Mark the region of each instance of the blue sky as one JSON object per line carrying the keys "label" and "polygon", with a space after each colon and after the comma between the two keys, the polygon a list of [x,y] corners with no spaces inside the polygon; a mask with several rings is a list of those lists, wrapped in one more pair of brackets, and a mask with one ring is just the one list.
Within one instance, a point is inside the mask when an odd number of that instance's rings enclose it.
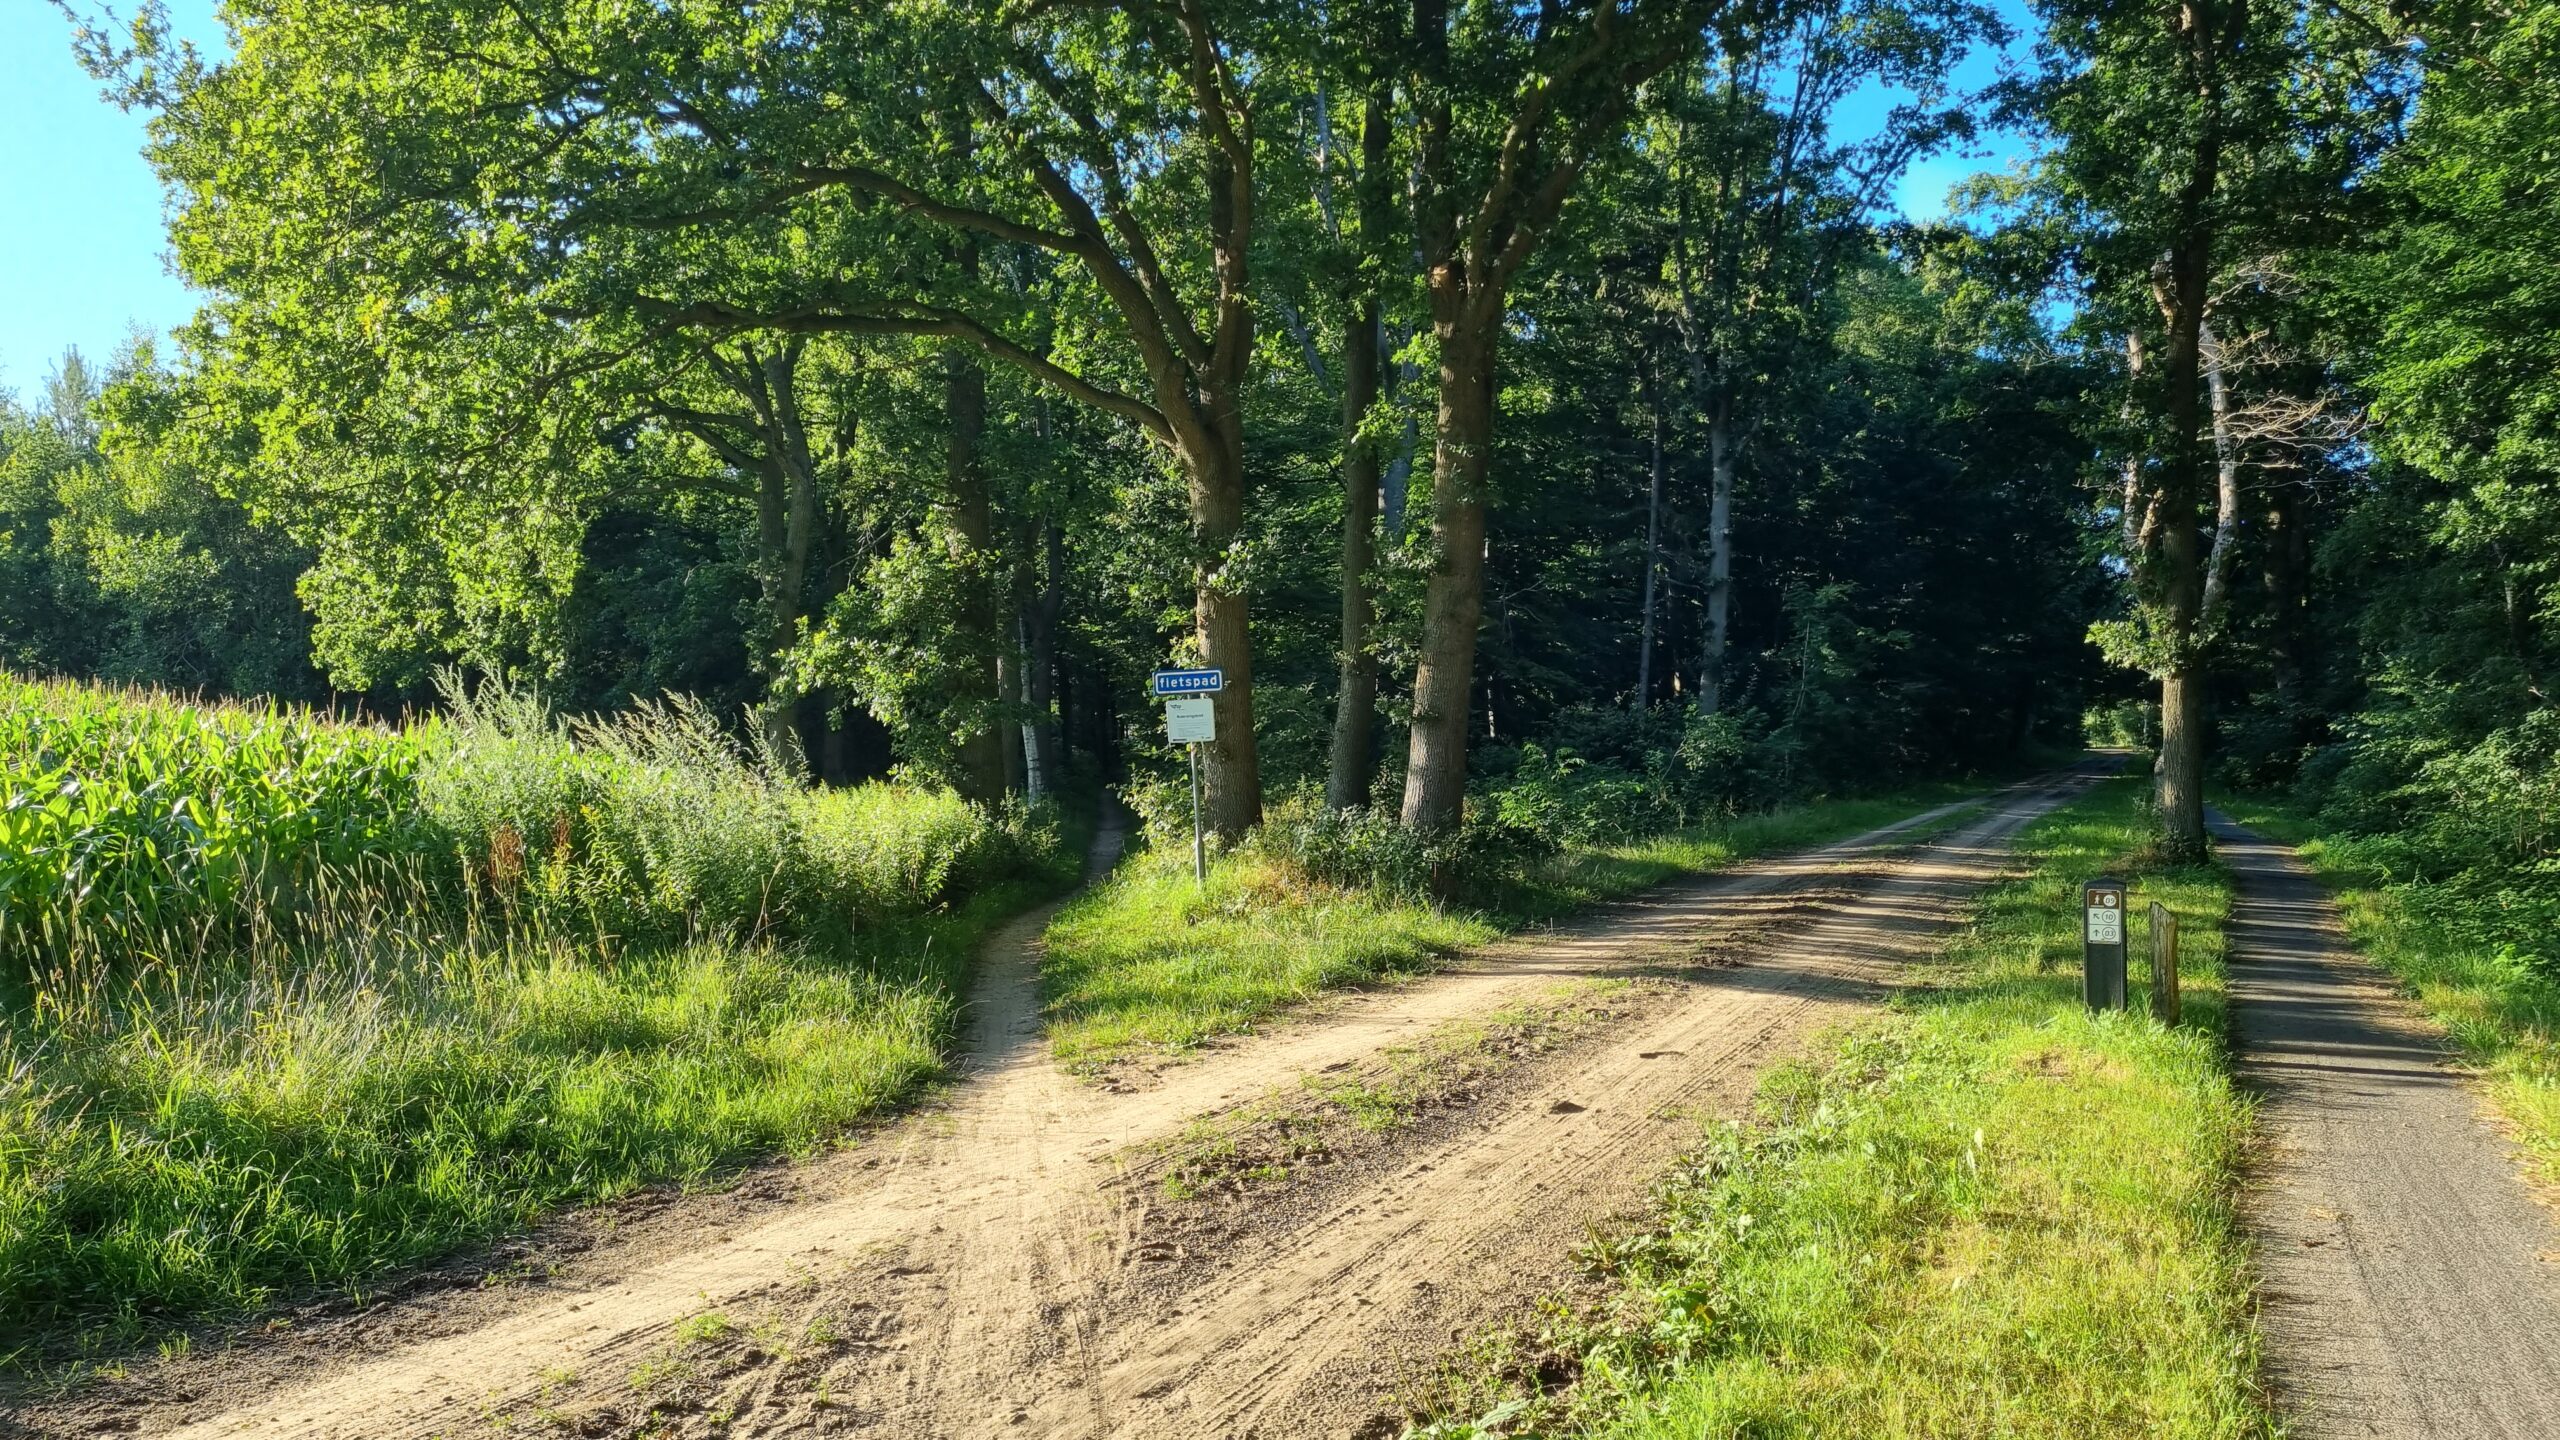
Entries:
{"label": "blue sky", "polygon": [[[161,189],[142,155],[144,118],[109,105],[70,54],[70,24],[46,0],[0,0],[0,388],[29,398],[67,344],[102,359],[137,325],[162,332],[190,317],[195,298],[169,270]],[[1978,169],[2002,167],[2023,148],[2014,136],[1996,136],[1975,156],[1939,156],[1917,165],[1897,192],[1902,210],[1916,219],[1940,214],[1948,187]],[[218,34],[211,0],[170,0],[179,30],[205,44]],[[1836,122],[1846,134],[1871,126],[1890,101],[1880,93],[1857,96]],[[1994,73],[1994,58],[1977,55],[1956,78],[1965,86],[1984,84]],[[2001,0],[2001,10],[2023,31],[2028,21],[2021,0]]]}
{"label": "blue sky", "polygon": [[[71,55],[69,22],[47,0],[0,0],[0,387],[29,397],[67,344],[100,359],[115,349],[135,322],[161,331],[189,317],[195,302],[167,266],[160,186],[141,154],[145,119],[110,105]],[[201,38],[214,33],[211,0],[178,0],[170,7],[183,32]]]}

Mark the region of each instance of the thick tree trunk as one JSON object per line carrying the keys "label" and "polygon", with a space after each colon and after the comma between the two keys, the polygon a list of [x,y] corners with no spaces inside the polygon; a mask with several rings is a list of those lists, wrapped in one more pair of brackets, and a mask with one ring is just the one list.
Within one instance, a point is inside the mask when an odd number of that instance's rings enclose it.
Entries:
{"label": "thick tree trunk", "polygon": [[764,648],[768,686],[764,722],[766,737],[777,755],[795,766],[806,761],[797,723],[798,697],[789,694],[781,673],[785,658],[797,644],[808,597],[810,565],[816,550],[820,507],[814,466],[798,404],[796,381],[797,345],[768,354],[762,363],[763,418],[766,431],[766,461],[759,493],[759,530],[767,627]]}
{"label": "thick tree trunk", "polygon": [[966,797],[984,804],[998,802],[1007,791],[1007,744],[1003,726],[992,718],[1004,693],[1000,671],[1001,643],[992,496],[983,468],[981,449],[985,418],[984,375],[974,354],[954,347],[943,356],[947,423],[945,484],[951,516],[951,558],[964,569],[962,613],[955,617],[965,645],[982,659],[970,672],[962,705],[974,713],[959,743],[960,787]]}
{"label": "thick tree trunk", "polygon": [[2164,849],[2171,858],[2196,859],[2205,855],[2203,821],[2203,769],[2206,725],[2204,676],[2200,665],[2171,670],[2162,677],[2161,747],[2155,773],[2158,802],[2162,817]]}
{"label": "thick tree trunk", "polygon": [[781,672],[784,656],[797,640],[801,597],[791,553],[794,484],[785,463],[777,456],[769,456],[758,477],[758,565],[764,621],[758,649],[766,689],[757,720],[765,741],[776,756],[794,762],[801,757],[796,700],[785,692]]}
{"label": "thick tree trunk", "polygon": [[1214,700],[1216,739],[1201,749],[1206,827],[1223,840],[1236,840],[1262,820],[1257,739],[1253,731],[1252,660],[1247,601],[1226,572],[1230,549],[1241,533],[1243,520],[1243,455],[1240,430],[1232,423],[1236,412],[1232,399],[1203,405],[1210,415],[1224,415],[1228,421],[1215,427],[1208,445],[1187,454],[1196,563],[1195,632],[1203,664],[1224,671],[1224,687]]}
{"label": "thick tree trunk", "polygon": [[2172,652],[2162,683],[2162,744],[2156,780],[2164,854],[2178,861],[2202,860],[2208,851],[2203,810],[2204,730],[2202,660],[2207,563],[2205,542],[2198,524],[2203,469],[2202,340],[2205,279],[2204,255],[2190,245],[2173,254],[2167,279],[2169,329],[2165,369],[2168,389],[2168,455],[2160,467],[2159,498],[2163,516],[2157,549],[2158,581]]}
{"label": "thick tree trunk", "polygon": [[1730,396],[1719,394],[1709,416],[1710,501],[1707,546],[1705,641],[1700,675],[1699,706],[1703,714],[1718,715],[1724,703],[1728,663],[1731,600],[1732,544],[1731,523],[1735,468]]}
{"label": "thick tree trunk", "polygon": [[1469,712],[1482,603],[1486,539],[1486,488],[1492,439],[1497,313],[1478,315],[1472,307],[1441,327],[1438,415],[1433,484],[1434,563],[1426,587],[1420,655],[1416,674],[1402,823],[1416,829],[1456,825],[1463,813]]}

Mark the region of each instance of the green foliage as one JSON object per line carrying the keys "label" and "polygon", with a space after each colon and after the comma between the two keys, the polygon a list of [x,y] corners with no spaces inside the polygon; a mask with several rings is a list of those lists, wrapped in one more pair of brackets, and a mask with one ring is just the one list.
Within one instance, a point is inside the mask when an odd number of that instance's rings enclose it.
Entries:
{"label": "green foliage", "polygon": [[1251,843],[1252,850],[1312,886],[1352,888],[1407,902],[1441,898],[1473,904],[1495,903],[1503,889],[1560,849],[1560,843],[1502,798],[1470,806],[1460,825],[1446,832],[1417,831],[1401,825],[1393,815],[1379,809],[1335,810],[1310,793],[1271,808]]}
{"label": "green foliage", "polygon": [[137,338],[98,381],[73,351],[65,357],[43,413],[31,416],[0,400],[0,581],[0,663],[27,672],[92,675],[112,681],[309,701],[322,696],[310,662],[310,636],[294,588],[310,557],[279,534],[260,528],[217,488],[200,458],[179,395],[181,381],[159,364],[152,345]]}
{"label": "green foliage", "polygon": [[2374,418],[2367,481],[2313,512],[2324,531],[2315,577],[2322,583],[2289,654],[2270,616],[2269,664],[2288,659],[2304,674],[2288,694],[2259,698],[2238,726],[2233,779],[2279,791],[2312,813],[2350,867],[2386,886],[2417,947],[2560,976],[2560,729],[2544,679],[2560,661],[2560,452],[2551,439],[2560,404],[2553,336],[2560,308],[2546,256],[2560,239],[2560,136],[2548,80],[2560,34],[2560,7],[2543,2],[2493,14],[2462,8],[2413,22],[2429,54],[2400,143],[2376,162],[2365,196],[2370,222],[2355,236],[2310,257],[2317,288],[2307,297]]}
{"label": "green foliage", "polygon": [[0,676],[0,947],[22,954],[105,953],[257,914],[288,913],[311,897],[324,874],[433,850],[441,832],[420,808],[416,749],[388,731],[329,722],[309,712],[271,705],[202,707],[159,696]]}
{"label": "green foliage", "polygon": [[2091,746],[2140,749],[2157,744],[2157,724],[2156,707],[2132,700],[2123,700],[2108,706],[2092,706],[2083,713],[2081,731],[2084,742]]}

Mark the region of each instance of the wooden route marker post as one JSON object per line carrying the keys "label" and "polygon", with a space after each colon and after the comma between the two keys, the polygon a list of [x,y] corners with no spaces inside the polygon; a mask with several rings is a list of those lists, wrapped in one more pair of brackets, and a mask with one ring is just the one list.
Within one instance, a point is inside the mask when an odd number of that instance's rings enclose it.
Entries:
{"label": "wooden route marker post", "polygon": [[2173,1027],[2179,1023],[2181,1003],[2178,963],[2178,924],[2176,915],[2156,899],[2149,906],[2149,933],[2153,988],[2153,1009],[2163,1024]]}

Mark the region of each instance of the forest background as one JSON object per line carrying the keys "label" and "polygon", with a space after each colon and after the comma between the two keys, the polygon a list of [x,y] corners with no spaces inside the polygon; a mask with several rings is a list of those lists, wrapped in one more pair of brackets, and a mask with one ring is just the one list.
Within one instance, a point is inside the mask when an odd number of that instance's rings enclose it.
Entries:
{"label": "forest background", "polygon": [[[1999,760],[2036,741],[2157,740],[2165,845],[2199,847],[2206,775],[2292,795],[2528,969],[2548,951],[2556,738],[2542,680],[2552,662],[2556,328],[2552,6],[2039,5],[2029,18],[1954,2],[1457,6],[1165,5],[1051,13],[984,6],[574,9],[235,5],[218,63],[175,41],[158,12],[82,31],[83,55],[151,124],[180,270],[208,299],[194,323],[99,363],[66,354],[38,392],[0,404],[0,659],[12,668],[392,715],[433,706],[438,665],[524,683],[573,714],[684,692],[833,784],[896,771],[988,803],[1108,772],[1159,819],[1174,809],[1141,678],[1164,662],[1220,663],[1231,677],[1208,762],[1213,827],[1233,841],[1276,803],[1375,808],[1418,833],[1461,821],[1632,829]],[[1894,223],[1882,201],[1912,166],[1995,124],[2032,137],[2031,157],[1969,183],[1944,221]],[[1883,125],[1836,135],[1845,96],[1897,96]],[[2020,62],[1979,87],[1948,79],[2006,46]]]}

